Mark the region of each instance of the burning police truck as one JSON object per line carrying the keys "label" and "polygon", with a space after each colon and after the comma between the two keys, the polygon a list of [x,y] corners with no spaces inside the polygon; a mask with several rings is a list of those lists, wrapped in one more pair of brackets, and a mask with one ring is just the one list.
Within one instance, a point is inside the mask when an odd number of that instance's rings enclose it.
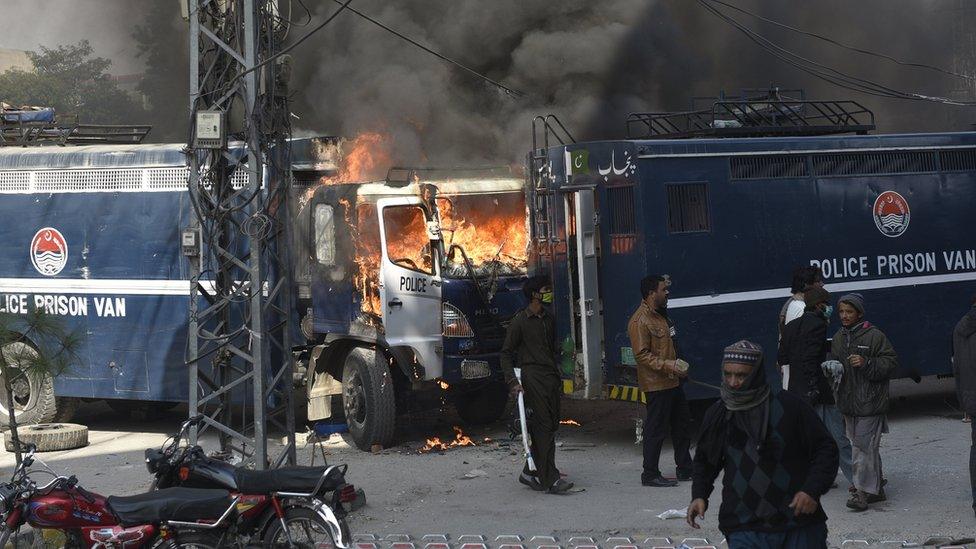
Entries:
{"label": "burning police truck", "polygon": [[[437,406],[447,396],[467,422],[491,421],[501,414],[507,399],[497,361],[506,322],[522,304],[519,296],[526,269],[527,222],[523,179],[506,170],[448,171],[394,170],[386,180],[365,184],[366,168],[378,169],[376,138],[365,136],[347,141],[330,138],[293,140],[291,157],[295,185],[292,213],[297,306],[291,316],[307,338],[295,354],[304,370],[312,421],[343,413],[358,446],[390,445],[397,414],[420,407]],[[67,419],[79,399],[103,399],[118,408],[149,404],[160,406],[187,400],[189,376],[185,362],[190,285],[188,265],[180,249],[180,233],[189,220],[188,173],[182,144],[0,148],[0,191],[4,212],[4,238],[0,243],[0,310],[18,315],[38,306],[86,334],[79,352],[82,361],[57,379],[17,378],[14,409],[24,423]],[[243,185],[244,174],[234,174],[234,185]],[[0,423],[8,416],[0,402]]]}

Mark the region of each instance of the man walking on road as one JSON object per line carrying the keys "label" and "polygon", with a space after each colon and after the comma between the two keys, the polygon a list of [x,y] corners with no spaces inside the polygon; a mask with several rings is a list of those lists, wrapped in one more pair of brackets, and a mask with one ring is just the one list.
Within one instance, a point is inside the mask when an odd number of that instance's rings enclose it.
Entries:
{"label": "man walking on road", "polygon": [[687,523],[698,529],[697,518],[704,518],[717,475],[724,470],[722,500],[718,515],[719,528],[726,537],[729,549],[762,547],[803,548],[826,548],[826,516],[819,502],[820,497],[830,489],[838,467],[838,449],[830,434],[812,408],[796,395],[786,391],[773,392],[767,383],[761,346],[748,341],[739,341],[723,350],[721,400],[710,407],[704,417],[694,461],[693,498],[687,513]]}
{"label": "man walking on road", "polygon": [[824,288],[812,287],[805,292],[806,308],[802,316],[786,325],[779,347],[778,363],[790,365],[788,391],[796,395],[813,407],[834,438],[840,452],[840,469],[849,484],[853,484],[852,471],[852,448],[846,433],[843,418],[836,406],[832,391],[821,365],[825,362],[828,353],[827,330],[833,308],[829,305],[830,295]]}
{"label": "man walking on road", "polygon": [[[552,303],[551,283],[547,277],[537,276],[526,281],[522,290],[530,304],[514,316],[508,328],[501,354],[501,366],[512,395],[523,392],[526,409],[531,411],[528,420],[532,454],[537,469],[536,473],[530,470],[527,462],[518,481],[536,490],[556,494],[566,493],[574,485],[561,478],[555,463],[555,435],[560,419],[561,379],[557,366],[553,319],[546,306]],[[521,384],[514,374],[514,367],[521,367]]]}
{"label": "man walking on road", "polygon": [[841,296],[838,305],[842,327],[833,337],[830,356],[844,365],[836,395],[838,408],[844,417],[847,436],[853,447],[853,482],[855,490],[846,505],[857,512],[867,510],[869,504],[885,500],[880,451],[881,435],[887,431],[886,415],[889,403],[889,380],[898,365],[897,356],[890,342],[882,332],[864,319],[865,309],[863,295],[856,293]]}
{"label": "man walking on road", "polygon": [[666,487],[676,486],[678,482],[663,477],[659,468],[659,460],[664,441],[669,427],[674,448],[677,480],[691,480],[692,462],[690,454],[690,412],[683,390],[679,385],[679,379],[688,376],[688,363],[678,358],[674,339],[676,332],[673,324],[667,315],[667,306],[669,281],[662,276],[652,275],[641,280],[640,287],[642,302],[629,321],[628,334],[637,365],[638,383],[641,391],[645,393],[647,414],[643,432],[643,470],[641,478],[643,486]]}
{"label": "man walking on road", "polygon": [[[959,402],[965,413],[972,415],[976,414],[976,294],[971,299],[971,308],[967,313],[956,325],[953,332],[953,369],[956,381],[956,386]],[[969,466],[974,512],[976,512],[976,420],[970,423],[972,431]]]}

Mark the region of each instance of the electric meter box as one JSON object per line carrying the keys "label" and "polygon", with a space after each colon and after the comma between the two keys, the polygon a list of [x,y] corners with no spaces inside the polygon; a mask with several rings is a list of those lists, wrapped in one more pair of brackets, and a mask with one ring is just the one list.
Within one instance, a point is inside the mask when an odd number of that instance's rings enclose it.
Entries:
{"label": "electric meter box", "polygon": [[226,147],[226,119],[224,111],[199,111],[196,113],[194,141],[194,148],[215,149],[220,149]]}

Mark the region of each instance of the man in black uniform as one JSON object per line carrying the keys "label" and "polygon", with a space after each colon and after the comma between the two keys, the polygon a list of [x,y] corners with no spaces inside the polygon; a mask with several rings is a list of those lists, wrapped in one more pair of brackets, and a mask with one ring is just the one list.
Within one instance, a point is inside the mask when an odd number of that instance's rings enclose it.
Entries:
{"label": "man in black uniform", "polygon": [[[531,440],[531,450],[537,471],[530,471],[527,462],[519,478],[520,482],[536,490],[556,494],[566,493],[574,485],[561,478],[555,463],[555,433],[558,428],[560,416],[561,378],[556,361],[553,318],[545,305],[552,302],[551,282],[545,276],[536,276],[526,281],[522,290],[529,302],[528,306],[514,316],[508,328],[501,354],[501,366],[512,395],[516,396],[523,391],[526,409],[532,411],[528,419],[528,428]],[[521,384],[514,374],[515,366],[521,368]]]}

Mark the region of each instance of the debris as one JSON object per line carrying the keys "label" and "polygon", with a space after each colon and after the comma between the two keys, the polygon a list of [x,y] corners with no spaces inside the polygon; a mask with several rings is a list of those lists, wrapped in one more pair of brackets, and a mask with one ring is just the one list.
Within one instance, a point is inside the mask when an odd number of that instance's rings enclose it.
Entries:
{"label": "debris", "polygon": [[582,426],[581,423],[577,422],[576,420],[570,419],[564,419],[559,422],[560,425],[564,425],[580,427]]}
{"label": "debris", "polygon": [[383,446],[380,444],[374,444],[371,446],[371,450],[370,450],[372,454],[378,454],[383,451]]}
{"label": "debris", "polygon": [[687,518],[687,509],[672,509],[662,513],[656,516],[660,519],[665,520],[675,518]]}
{"label": "debris", "polygon": [[474,469],[462,475],[461,479],[472,479],[482,477],[488,477],[488,473],[481,469]]}

